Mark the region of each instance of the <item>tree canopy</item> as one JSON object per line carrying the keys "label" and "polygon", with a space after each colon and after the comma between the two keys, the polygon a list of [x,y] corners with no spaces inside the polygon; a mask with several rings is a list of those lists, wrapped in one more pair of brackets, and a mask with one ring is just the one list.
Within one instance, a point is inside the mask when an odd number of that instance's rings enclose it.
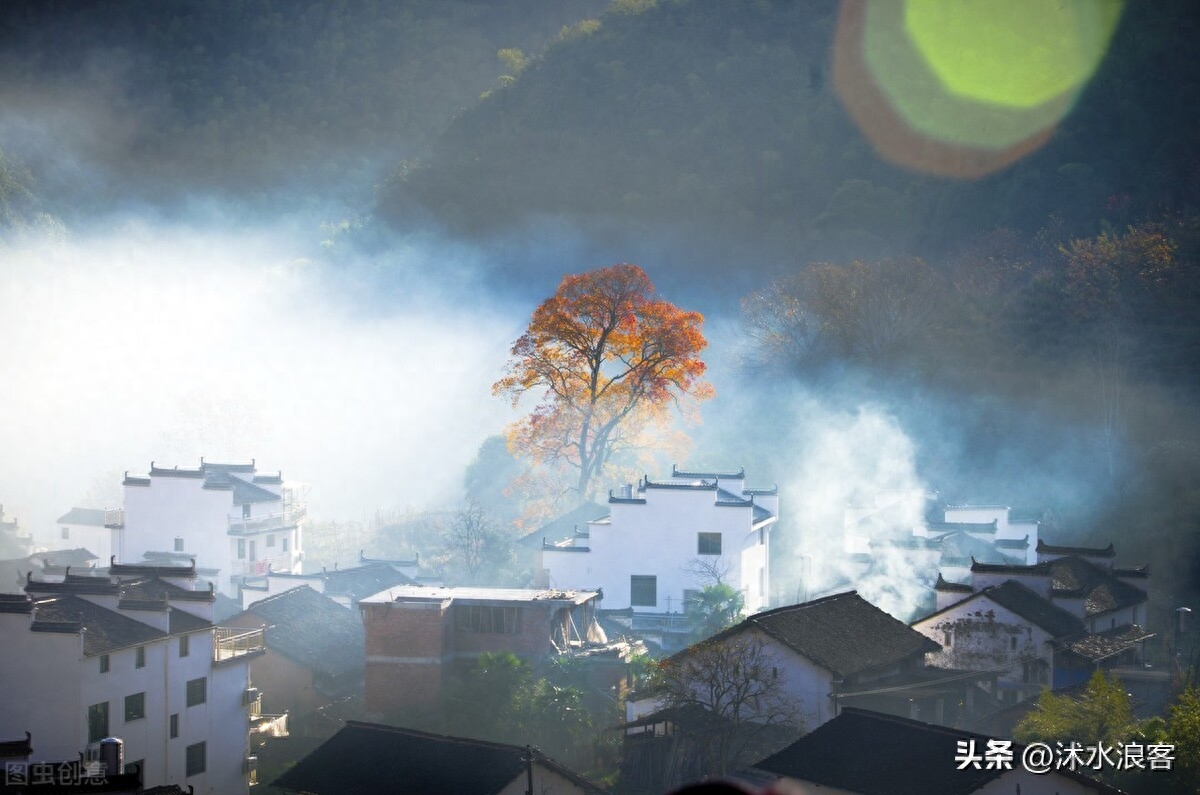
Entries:
{"label": "tree canopy", "polygon": [[533,463],[574,472],[573,488],[579,499],[591,498],[598,479],[617,452],[635,446],[650,427],[666,427],[672,406],[684,407],[712,396],[712,388],[702,379],[706,367],[699,357],[707,343],[701,331],[703,315],[681,309],[656,297],[654,286],[640,266],[621,264],[563,278],[556,292],[536,309],[525,333],[514,343],[505,376],[492,386],[495,394],[509,398],[515,407],[528,392],[538,394],[540,401],[530,414],[509,428],[509,449]]}

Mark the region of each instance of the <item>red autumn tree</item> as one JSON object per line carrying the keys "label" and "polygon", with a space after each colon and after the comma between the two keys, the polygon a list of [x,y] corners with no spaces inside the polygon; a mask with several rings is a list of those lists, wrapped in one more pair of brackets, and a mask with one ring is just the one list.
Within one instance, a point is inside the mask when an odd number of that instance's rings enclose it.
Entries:
{"label": "red autumn tree", "polygon": [[529,415],[509,427],[509,449],[537,465],[574,470],[574,489],[580,499],[590,498],[600,475],[615,453],[634,444],[648,428],[666,426],[672,406],[683,406],[711,397],[712,389],[702,378],[706,366],[698,357],[707,344],[701,332],[703,317],[655,297],[654,286],[641,268],[630,264],[621,264],[563,278],[555,294],[537,308],[525,333],[514,343],[504,377],[494,384],[493,393],[509,398],[515,407],[528,392],[540,393],[540,401]]}

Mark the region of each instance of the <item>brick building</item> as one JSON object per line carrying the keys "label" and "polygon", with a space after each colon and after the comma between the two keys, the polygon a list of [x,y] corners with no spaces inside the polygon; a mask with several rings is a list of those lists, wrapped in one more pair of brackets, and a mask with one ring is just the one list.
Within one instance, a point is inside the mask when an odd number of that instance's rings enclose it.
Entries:
{"label": "brick building", "polygon": [[457,672],[468,670],[480,653],[509,652],[534,663],[554,654],[606,646],[607,640],[595,621],[598,594],[593,591],[578,591],[449,587],[398,586],[359,601],[366,637],[365,699],[367,712],[377,714],[409,710],[436,709],[444,682]]}

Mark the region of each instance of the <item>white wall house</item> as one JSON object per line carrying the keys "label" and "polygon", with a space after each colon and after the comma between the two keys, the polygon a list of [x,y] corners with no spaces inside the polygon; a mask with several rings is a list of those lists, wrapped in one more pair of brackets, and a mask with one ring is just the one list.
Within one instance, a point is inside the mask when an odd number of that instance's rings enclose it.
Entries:
{"label": "white wall house", "polygon": [[603,590],[605,610],[632,608],[635,614],[683,614],[689,593],[714,582],[714,574],[744,594],[746,613],[755,613],[768,607],[770,529],[778,521],[778,490],[745,488],[745,472],[685,472],[673,467],[670,479],[661,482],[643,478],[636,486],[628,485],[608,497],[608,515],[588,523],[587,532],[557,543],[544,542],[540,565],[551,588]]}
{"label": "white wall house", "polygon": [[50,550],[61,550],[82,548],[94,553],[99,561],[108,562],[117,552],[115,539],[120,531],[117,527],[105,524],[109,513],[103,509],[95,508],[73,507],[70,511],[57,519],[57,529],[47,545]]}
{"label": "white wall house", "polygon": [[1063,687],[1085,681],[1095,669],[1141,664],[1144,642],[1155,635],[1145,629],[1148,573],[1145,568],[1113,568],[1114,546],[1101,549],[1050,545],[1040,540],[1036,549],[1038,562],[1030,565],[972,563],[968,583],[953,583],[940,577],[936,586],[938,610],[912,623],[912,627],[944,646],[942,651],[928,656],[931,665],[959,670],[992,671],[996,674],[997,695],[1004,704],[1035,696],[1044,686]]}
{"label": "white wall house", "polygon": [[262,630],[233,632],[215,629],[212,623],[213,591],[190,589],[195,581],[195,569],[117,565],[106,578],[69,575],[61,582],[28,582],[25,594],[0,594],[0,679],[6,686],[4,709],[0,711],[0,737],[32,733],[34,754],[29,761],[72,760],[96,754],[99,739],[112,736],[123,740],[125,772],[140,768],[146,787],[174,784],[204,793],[246,795],[253,779],[251,730],[262,725],[256,692],[250,687],[249,664],[263,649]]}
{"label": "white wall house", "polygon": [[[865,704],[877,710],[915,714],[919,710],[918,697],[929,697],[931,707],[940,696],[920,687],[925,655],[941,647],[865,600],[851,590],[801,604],[773,609],[750,617],[705,642],[725,644],[733,655],[744,654],[746,646],[759,647],[773,682],[778,680],[778,691],[790,700],[801,730],[810,732],[838,715],[840,708],[849,704]],[[626,702],[626,720],[653,723],[653,713],[669,701],[663,693],[652,691]],[[715,698],[710,692],[696,694],[700,703],[710,710],[737,688],[723,687]],[[689,647],[670,658],[678,664],[687,665],[697,647]],[[727,686],[735,681],[695,677],[699,688],[714,683]],[[916,682],[915,693],[906,689]]]}
{"label": "white wall house", "polygon": [[118,561],[132,563],[170,553],[183,553],[195,558],[198,573],[213,580],[218,589],[232,597],[239,597],[243,577],[264,575],[268,570],[299,573],[303,556],[300,520],[306,515],[300,487],[284,483],[281,474],[259,474],[254,464],[215,464],[202,461],[198,469],[162,468],[151,464],[148,476],[125,475],[123,515],[113,522],[118,528],[114,553]]}

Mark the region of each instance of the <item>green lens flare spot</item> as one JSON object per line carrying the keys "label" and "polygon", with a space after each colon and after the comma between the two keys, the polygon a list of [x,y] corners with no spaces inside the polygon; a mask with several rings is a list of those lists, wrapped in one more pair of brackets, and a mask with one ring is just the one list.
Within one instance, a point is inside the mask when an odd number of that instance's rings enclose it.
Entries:
{"label": "green lens flare spot", "polygon": [[1120,0],[906,0],[904,23],[911,40],[934,74],[949,92],[973,100],[1016,108],[1030,108],[1082,87],[1098,67],[1118,22],[1124,2]]}

